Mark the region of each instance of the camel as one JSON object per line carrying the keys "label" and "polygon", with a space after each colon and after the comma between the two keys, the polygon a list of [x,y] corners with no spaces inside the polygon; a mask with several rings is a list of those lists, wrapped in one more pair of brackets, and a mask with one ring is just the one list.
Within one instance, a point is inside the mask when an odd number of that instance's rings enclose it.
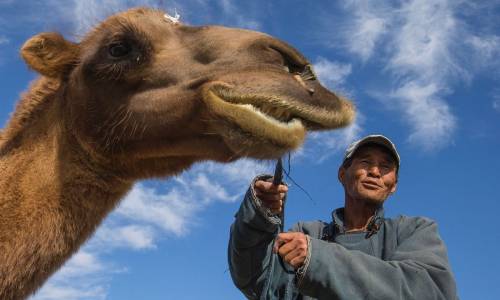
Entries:
{"label": "camel", "polygon": [[0,134],[0,299],[25,299],[36,291],[92,234],[109,212],[113,210],[137,180],[173,176],[189,168],[193,163],[210,160],[225,163],[244,157],[259,159],[275,159],[301,146],[308,130],[327,130],[345,126],[353,120],[356,110],[351,102],[329,91],[320,84],[305,57],[287,44],[263,33],[217,26],[190,26],[165,17],[165,11],[147,8],[135,8],[112,16],[99,24],[78,42],[69,41],[57,33],[41,33],[31,38],[22,46],[21,55],[29,67],[40,74],[21,98],[7,125]]}

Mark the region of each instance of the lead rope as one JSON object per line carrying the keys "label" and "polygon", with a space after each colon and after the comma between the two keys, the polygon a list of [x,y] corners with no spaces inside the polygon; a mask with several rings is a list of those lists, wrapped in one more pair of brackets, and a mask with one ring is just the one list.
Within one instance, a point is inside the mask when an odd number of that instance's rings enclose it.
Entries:
{"label": "lead rope", "polygon": [[[273,185],[277,186],[282,182],[283,178],[283,173],[284,173],[282,160],[281,156],[277,161],[274,174],[273,181]],[[277,257],[278,255],[278,260],[284,271],[289,274],[295,274],[295,270],[291,269],[286,265],[281,257],[276,253]],[[285,208],[285,202],[283,202],[282,207],[280,218],[281,223],[280,224],[280,232],[284,232]],[[290,159],[290,153],[289,155],[289,161]]]}
{"label": "lead rope", "polygon": [[[281,184],[283,177],[283,167],[282,158],[280,157],[277,161],[275,168],[273,180],[273,185],[278,186]],[[281,222],[280,226],[281,232],[284,232],[285,206],[285,202],[283,202],[282,205],[281,215],[280,218]]]}

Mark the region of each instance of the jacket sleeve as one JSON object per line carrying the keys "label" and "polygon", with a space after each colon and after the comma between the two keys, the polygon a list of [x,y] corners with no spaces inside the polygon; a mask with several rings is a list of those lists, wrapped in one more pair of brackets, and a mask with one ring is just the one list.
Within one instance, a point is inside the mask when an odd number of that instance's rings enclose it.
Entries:
{"label": "jacket sleeve", "polygon": [[264,291],[268,289],[269,280],[272,276],[272,270],[274,266],[275,258],[272,249],[274,240],[279,231],[281,221],[279,216],[271,214],[270,212],[260,205],[260,200],[256,197],[253,188],[254,182],[259,179],[265,179],[272,176],[260,176],[255,178],[247,192],[233,223],[231,227],[230,238],[228,249],[229,268],[234,283],[245,295],[248,299],[259,299]]}
{"label": "jacket sleeve", "polygon": [[398,244],[392,256],[385,260],[357,251],[351,251],[336,243],[330,243],[320,240],[311,238],[310,259],[308,266],[297,280],[300,293],[320,299],[457,299],[455,282],[449,265],[445,246],[438,234],[436,223],[424,218],[414,218],[400,217],[398,228]]}

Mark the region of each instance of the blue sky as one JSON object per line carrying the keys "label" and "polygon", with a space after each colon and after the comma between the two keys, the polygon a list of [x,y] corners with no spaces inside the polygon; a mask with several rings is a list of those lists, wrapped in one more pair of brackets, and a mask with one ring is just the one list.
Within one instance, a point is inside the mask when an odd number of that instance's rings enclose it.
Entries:
{"label": "blue sky", "polygon": [[[500,146],[500,1],[431,0],[313,1],[283,0],[279,1],[191,0],[176,1],[66,0],[26,1],[0,0],[0,122],[5,124],[19,96],[37,75],[28,70],[18,55],[18,49],[27,38],[41,31],[60,31],[69,39],[78,40],[91,26],[111,13],[134,6],[147,5],[178,11],[184,23],[195,25],[215,24],[259,30],[275,36],[295,46],[311,60],[322,82],[332,89],[353,99],[359,111],[357,121],[347,129],[310,135],[304,147],[292,155],[291,176],[312,195],[312,202],[295,185],[290,188],[287,210],[287,227],[299,220],[329,219],[331,210],[343,204],[343,192],[336,179],[336,171],[346,145],[358,137],[371,133],[382,133],[393,139],[400,151],[402,162],[398,191],[386,204],[387,215],[422,215],[435,219],[448,248],[461,299],[496,299],[500,293],[498,282],[500,235],[498,216],[500,209],[500,159],[497,153]],[[250,179],[258,173],[271,171],[274,163],[245,160],[228,165],[206,163],[197,165],[179,177],[138,183],[121,204],[106,220],[93,237],[32,299],[245,299],[232,284],[227,268],[226,251],[229,227]]]}

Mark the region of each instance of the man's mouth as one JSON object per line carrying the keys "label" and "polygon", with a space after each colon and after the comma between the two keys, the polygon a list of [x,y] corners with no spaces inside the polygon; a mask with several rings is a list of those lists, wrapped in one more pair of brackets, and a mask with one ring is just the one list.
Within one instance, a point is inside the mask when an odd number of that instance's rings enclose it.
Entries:
{"label": "man's mouth", "polygon": [[382,187],[376,183],[368,181],[365,181],[361,182],[363,186],[364,186],[370,189],[378,189]]}

